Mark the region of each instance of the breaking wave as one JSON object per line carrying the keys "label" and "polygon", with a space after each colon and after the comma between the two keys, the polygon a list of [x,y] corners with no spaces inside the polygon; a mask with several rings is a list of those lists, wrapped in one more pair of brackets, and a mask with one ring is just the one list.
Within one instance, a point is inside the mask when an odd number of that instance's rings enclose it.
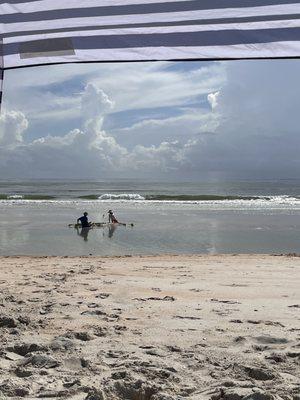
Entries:
{"label": "breaking wave", "polygon": [[147,199],[139,194],[133,193],[132,193],[112,194],[108,193],[106,194],[104,194],[98,197],[99,200],[127,200],[142,201]]}
{"label": "breaking wave", "polygon": [[24,196],[22,195],[8,195],[7,198],[7,200],[20,200],[24,199]]}
{"label": "breaking wave", "polygon": [[8,195],[4,194],[0,194],[0,200],[16,201],[27,200],[33,200],[31,201],[38,200],[54,200],[55,198],[54,196],[46,195],[38,195],[40,194],[34,195],[29,195],[31,194],[26,195],[16,194]]}

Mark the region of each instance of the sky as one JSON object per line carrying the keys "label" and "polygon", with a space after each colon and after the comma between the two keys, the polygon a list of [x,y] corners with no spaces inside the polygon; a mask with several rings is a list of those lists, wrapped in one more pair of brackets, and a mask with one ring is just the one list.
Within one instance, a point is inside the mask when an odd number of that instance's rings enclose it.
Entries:
{"label": "sky", "polygon": [[0,179],[102,179],[133,178],[157,180],[188,180],[277,179],[298,178],[300,173],[300,101],[300,60],[265,60],[258,61],[202,62],[162,62],[111,64],[73,64],[27,68],[5,72],[4,99],[0,120]]}

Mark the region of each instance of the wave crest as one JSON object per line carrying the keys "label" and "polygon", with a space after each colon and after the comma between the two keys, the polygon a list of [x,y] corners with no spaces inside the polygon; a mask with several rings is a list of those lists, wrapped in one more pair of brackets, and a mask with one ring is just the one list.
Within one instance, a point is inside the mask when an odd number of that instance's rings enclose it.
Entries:
{"label": "wave crest", "polygon": [[140,201],[145,200],[145,198],[139,194],[135,193],[131,193],[113,194],[107,193],[102,195],[97,199],[102,200],[135,200],[133,201],[142,200]]}
{"label": "wave crest", "polygon": [[22,195],[8,195],[7,198],[9,200],[20,200],[24,199],[24,196]]}

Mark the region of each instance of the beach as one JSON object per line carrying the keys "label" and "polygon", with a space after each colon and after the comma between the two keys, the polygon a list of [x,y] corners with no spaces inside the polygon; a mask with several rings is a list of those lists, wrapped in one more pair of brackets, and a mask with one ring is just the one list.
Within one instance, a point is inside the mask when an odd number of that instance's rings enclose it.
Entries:
{"label": "beach", "polygon": [[0,283],[1,291],[0,300],[1,368],[0,391],[3,398],[56,398],[97,400],[102,399],[167,400],[178,399],[237,400],[241,399],[264,400],[280,399],[289,400],[300,400],[300,313],[300,259],[296,254],[284,255],[253,255],[175,255],[108,257],[35,257],[27,256],[1,257]]}

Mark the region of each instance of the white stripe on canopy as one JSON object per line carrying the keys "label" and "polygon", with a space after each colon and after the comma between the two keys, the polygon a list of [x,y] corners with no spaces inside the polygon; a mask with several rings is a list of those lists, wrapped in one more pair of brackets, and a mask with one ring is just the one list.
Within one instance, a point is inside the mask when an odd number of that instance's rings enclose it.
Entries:
{"label": "white stripe on canopy", "polygon": [[2,74],[5,69],[57,63],[84,62],[108,62],[164,60],[187,60],[265,58],[277,58],[300,57],[300,0],[139,0],[0,0],[0,96],[2,92]]}
{"label": "white stripe on canopy", "polygon": [[[82,1],[74,0],[45,0],[41,1],[37,1],[15,4],[7,4],[9,3],[0,4],[0,8],[1,14],[13,14],[17,12],[26,13],[36,12],[48,10],[58,10],[80,8],[86,8],[104,6],[118,6],[127,5],[148,4],[161,3],[163,0],[102,0],[101,3],[97,0],[86,0]],[[191,0],[164,0],[164,3],[175,2],[186,2]]]}

